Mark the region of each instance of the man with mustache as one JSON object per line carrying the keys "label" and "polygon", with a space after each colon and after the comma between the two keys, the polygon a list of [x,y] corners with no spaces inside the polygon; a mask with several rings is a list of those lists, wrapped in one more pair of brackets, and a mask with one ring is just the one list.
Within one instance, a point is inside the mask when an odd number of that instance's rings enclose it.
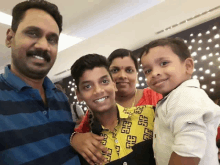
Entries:
{"label": "man with mustache", "polygon": [[70,108],[66,97],[61,91],[56,88],[46,75],[54,64],[57,54],[59,36],[62,30],[62,17],[59,12],[57,6],[44,0],[29,0],[17,4],[13,9],[12,14],[13,18],[11,28],[7,30],[6,46],[11,49],[11,65],[5,66],[5,72],[0,77],[0,164],[80,164],[78,156],[73,151],[69,143],[69,139],[75,125],[72,121]]}

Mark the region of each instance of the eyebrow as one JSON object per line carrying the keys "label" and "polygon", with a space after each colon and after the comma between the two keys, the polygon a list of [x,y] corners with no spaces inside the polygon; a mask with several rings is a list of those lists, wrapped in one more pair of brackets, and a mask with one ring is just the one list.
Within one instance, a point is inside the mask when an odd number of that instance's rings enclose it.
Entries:
{"label": "eyebrow", "polygon": [[[99,80],[102,79],[111,77],[109,75],[105,75],[101,77],[100,76]],[[92,82],[89,80],[88,81],[84,81],[80,83],[81,85]]]}
{"label": "eyebrow", "polygon": [[[23,31],[32,30],[39,31],[37,32],[42,32],[42,29],[38,28],[40,27],[32,26],[28,26],[28,27],[23,30]],[[50,36],[59,38],[58,34],[57,34],[53,32],[49,32],[49,34]]]}
{"label": "eyebrow", "polygon": [[[156,59],[155,58],[154,62],[157,63],[163,60],[167,60],[167,56],[165,59],[165,57],[161,57]],[[147,68],[151,65],[143,65],[143,69]]]}

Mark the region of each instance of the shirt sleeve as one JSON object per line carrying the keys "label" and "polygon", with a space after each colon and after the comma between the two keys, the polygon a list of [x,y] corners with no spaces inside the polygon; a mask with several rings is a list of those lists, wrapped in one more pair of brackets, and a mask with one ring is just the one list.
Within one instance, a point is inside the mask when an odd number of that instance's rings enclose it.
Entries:
{"label": "shirt sleeve", "polygon": [[203,107],[208,107],[204,104],[205,100],[203,99],[208,98],[204,94],[197,91],[201,89],[192,88],[192,89],[181,91],[175,92],[169,96],[167,106],[166,108],[167,110],[166,114],[168,125],[174,137],[174,142],[172,146],[172,150],[176,153],[181,156],[188,157],[197,157],[202,158],[205,153],[205,149],[207,144],[206,136],[207,132],[207,127],[206,122],[212,120],[214,115],[212,111]]}

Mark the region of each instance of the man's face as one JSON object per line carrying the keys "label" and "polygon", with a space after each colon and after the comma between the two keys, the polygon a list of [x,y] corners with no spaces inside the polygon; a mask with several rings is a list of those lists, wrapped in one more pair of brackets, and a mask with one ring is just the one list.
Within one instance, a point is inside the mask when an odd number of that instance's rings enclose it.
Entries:
{"label": "man's face", "polygon": [[58,43],[59,35],[59,29],[57,24],[53,17],[44,11],[39,9],[30,9],[26,11],[23,19],[19,24],[15,34],[11,29],[8,30],[7,35],[6,43],[8,47],[11,47],[12,54],[12,58],[11,71],[19,75],[27,77],[33,79],[41,79],[45,77],[53,65],[55,61],[57,54]]}
{"label": "man's face", "polygon": [[112,110],[112,108],[116,106],[115,97],[115,95],[116,87],[109,74],[105,67],[95,67],[94,69],[90,70],[86,70],[80,78],[79,81],[79,91],[76,92],[79,101],[85,101],[87,105],[93,112],[94,113],[103,113],[107,111]]}
{"label": "man's face", "polygon": [[167,46],[156,46],[158,47],[151,48],[147,55],[146,53],[142,56],[141,60],[142,66],[143,64],[143,69],[145,76],[147,79],[147,83],[150,88],[159,93],[163,95],[166,95],[179,85],[186,80],[190,78],[193,71],[193,62],[189,63],[193,59],[189,58],[182,62],[177,55],[173,52],[171,48]]}

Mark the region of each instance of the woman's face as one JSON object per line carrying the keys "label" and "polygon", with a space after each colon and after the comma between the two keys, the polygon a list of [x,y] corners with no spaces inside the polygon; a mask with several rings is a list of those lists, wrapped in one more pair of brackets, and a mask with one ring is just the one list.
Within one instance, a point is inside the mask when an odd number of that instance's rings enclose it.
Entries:
{"label": "woman's face", "polygon": [[117,90],[118,88],[118,93],[125,94],[127,94],[134,91],[136,88],[137,75],[137,71],[135,67],[135,65],[133,61],[130,57],[122,57],[124,58],[118,57],[113,60],[109,68],[113,78],[113,80],[116,84]]}

